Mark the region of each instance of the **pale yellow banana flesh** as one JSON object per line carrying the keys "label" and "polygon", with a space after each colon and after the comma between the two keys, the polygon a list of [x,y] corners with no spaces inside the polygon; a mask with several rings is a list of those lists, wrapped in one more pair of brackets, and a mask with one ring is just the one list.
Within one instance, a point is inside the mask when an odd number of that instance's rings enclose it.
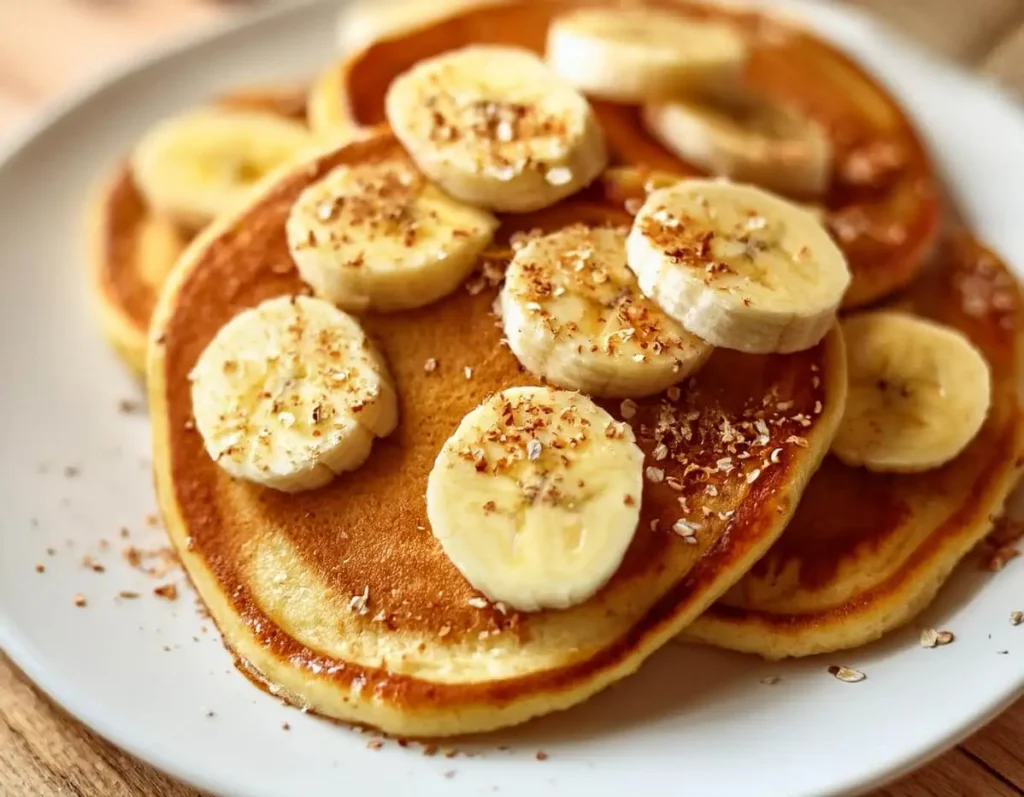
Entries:
{"label": "pale yellow banana flesh", "polygon": [[748,56],[748,47],[741,33],[728,24],[687,19],[678,13],[648,8],[587,8],[570,12],[555,19],[549,29],[546,52],[547,61],[560,76],[586,94],[625,103],[639,103],[650,99],[672,97],[724,81],[735,82],[742,72]]}
{"label": "pale yellow banana flesh", "polygon": [[188,239],[177,225],[167,217],[159,215],[147,215],[143,220],[137,233],[135,262],[139,268],[139,275],[153,290],[158,291],[187,245]]}
{"label": "pale yellow banana flesh", "polygon": [[281,296],[241,312],[221,329],[200,356],[190,376],[194,421],[209,454],[230,475],[287,492],[314,489],[331,481],[336,474],[359,467],[368,458],[374,438],[389,434],[397,425],[397,398],[388,370],[354,319],[321,299]]}
{"label": "pale yellow banana flesh", "polygon": [[504,331],[509,347],[524,366],[553,385],[607,397],[636,397],[658,393],[696,371],[710,355],[712,348],[689,333],[640,292],[635,277],[625,263],[626,230],[575,225],[529,241],[516,252],[508,268],[500,299]]}
{"label": "pale yellow banana flesh", "polygon": [[829,330],[851,277],[844,256],[820,222],[803,208],[752,186],[709,180],[686,180],[651,193],[637,214],[627,242],[627,258],[642,291],[687,330],[712,345],[751,353],[794,352],[815,346]]}
{"label": "pale yellow banana flesh", "polygon": [[602,131],[588,100],[547,68],[533,53],[519,48],[492,46],[471,46],[422,61],[392,82],[384,101],[389,124],[421,171],[452,197],[475,206],[503,212],[527,212],[547,207],[585,187],[603,171],[608,159]]}
{"label": "pale yellow banana flesh", "polygon": [[832,144],[825,129],[807,115],[772,100],[732,88],[724,96],[713,99],[708,95],[645,104],[643,114],[646,127],[663,145],[683,159],[713,174],[756,185],[788,195],[813,196],[825,193],[830,185],[832,166]]}
{"label": "pale yellow banana flesh", "polygon": [[304,190],[292,207],[286,225],[290,251],[302,278],[320,295],[344,309],[391,311],[427,305],[457,289],[473,269],[480,253],[489,244],[498,223],[494,215],[453,200],[423,178],[408,159],[399,159],[340,167]]}
{"label": "pale yellow banana flesh", "polygon": [[985,420],[991,401],[991,375],[983,355],[958,331],[921,318],[894,311],[876,311],[845,318],[842,326],[847,345],[849,369],[849,391],[846,409],[831,451],[846,464],[884,472],[916,472],[938,467],[956,457],[977,434]]}
{"label": "pale yellow banana flesh", "polygon": [[312,145],[312,138],[304,126],[297,122],[264,112],[224,108],[206,108],[164,121],[148,132],[136,147],[131,159],[133,176],[151,208],[186,226],[198,229],[222,213],[238,206],[247,198],[253,186],[270,172],[289,161]]}
{"label": "pale yellow banana flesh", "polygon": [[583,602],[596,593],[615,573],[637,528],[641,500],[643,456],[628,425],[617,421],[582,394],[540,387],[521,387],[500,392],[469,413],[443,447],[428,478],[427,512],[433,533],[450,559],[474,587],[491,600],[525,611],[565,608]]}

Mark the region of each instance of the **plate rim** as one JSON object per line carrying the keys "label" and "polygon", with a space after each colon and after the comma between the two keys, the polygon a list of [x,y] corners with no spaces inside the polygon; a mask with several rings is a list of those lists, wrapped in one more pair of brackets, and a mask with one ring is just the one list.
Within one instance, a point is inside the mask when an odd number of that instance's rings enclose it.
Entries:
{"label": "plate rim", "polygon": [[[213,21],[171,36],[141,53],[102,68],[47,102],[0,139],[0,172],[45,132],[110,87],[143,70],[201,46],[238,35],[247,30],[321,6],[339,8],[347,0],[292,0],[284,5],[275,4]],[[200,790],[215,793],[237,793],[237,783],[214,772],[185,771],[172,756],[134,740],[133,735],[106,718],[102,705],[51,675],[45,658],[37,655],[8,612],[0,604],[0,648],[33,686],[101,738],[170,778]],[[769,0],[770,9],[785,16],[786,21],[813,29],[804,19],[808,10],[856,25],[887,41],[919,62],[994,102],[1024,121],[1024,112],[1010,91],[990,79],[966,69],[917,42],[864,9],[849,5],[836,6],[824,0]],[[889,783],[925,765],[995,719],[999,714],[1024,695],[1024,670],[1015,683],[1011,682],[978,708],[970,720],[954,726],[941,736],[907,751],[896,761],[832,784],[829,794],[859,795]],[[705,0],[714,3],[753,7],[764,11],[764,5],[746,0]],[[845,51],[844,43],[822,34]]]}

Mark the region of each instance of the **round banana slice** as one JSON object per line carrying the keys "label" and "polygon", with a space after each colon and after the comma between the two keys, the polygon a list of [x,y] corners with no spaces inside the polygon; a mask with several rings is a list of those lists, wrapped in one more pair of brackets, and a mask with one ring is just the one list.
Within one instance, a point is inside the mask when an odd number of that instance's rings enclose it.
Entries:
{"label": "round banana slice", "polygon": [[803,113],[767,98],[744,92],[729,91],[728,96],[714,99],[675,99],[671,102],[646,104],[643,110],[645,124],[654,137],[681,158],[710,173],[757,185],[789,195],[819,195],[828,190],[832,169],[832,144],[824,127]]}
{"label": "round banana slice", "polygon": [[815,346],[832,327],[836,310],[851,279],[845,258],[820,222],[805,209],[752,186],[706,180],[688,180],[650,193],[636,216],[627,243],[628,266],[636,273],[641,290],[688,330],[710,344],[749,353],[795,352]]}
{"label": "round banana slice", "polygon": [[337,42],[341,52],[353,51],[367,46],[383,38],[403,33],[468,8],[503,2],[505,0],[385,0],[361,0],[344,5],[338,19]]}
{"label": "round banana slice", "polygon": [[424,60],[394,80],[385,97],[385,111],[391,127],[423,173],[453,197],[474,205],[505,212],[526,212],[544,208],[586,186],[602,172],[608,160],[602,130],[588,101],[551,71],[532,52],[514,47],[472,46]]}
{"label": "round banana slice", "polygon": [[978,349],[960,331],[901,312],[878,311],[846,318],[842,324],[848,355],[849,383],[848,401],[831,451],[847,465],[883,472],[916,472],[935,468],[957,457],[978,433],[986,418],[991,401],[991,377],[988,364]]}
{"label": "round banana slice", "polygon": [[427,482],[427,514],[434,534],[445,552],[471,585],[492,600],[525,611],[566,608],[591,598],[616,572],[636,531],[641,504],[643,455],[628,424],[620,423],[582,394],[539,387],[517,387],[496,394],[465,416],[438,456]]}
{"label": "round banana slice", "polygon": [[455,201],[427,181],[407,158],[339,167],[304,190],[292,207],[286,225],[289,248],[300,275],[320,295],[346,310],[396,310],[424,306],[455,290],[473,269],[482,250],[489,244],[499,223],[492,214]]}
{"label": "round banana slice", "polygon": [[500,298],[504,331],[510,349],[527,369],[555,385],[605,397],[638,397],[657,393],[685,378],[705,363],[713,348],[686,331],[639,291],[635,277],[625,263],[626,230],[575,225],[530,241],[518,249],[509,266]]}
{"label": "round banana slice", "polygon": [[748,47],[739,30],[727,24],[688,19],[681,13],[650,8],[585,8],[557,17],[549,28],[547,43],[547,61],[560,76],[585,93],[623,103],[638,103],[648,99],[669,97],[722,82],[734,82],[739,79],[748,58]]}
{"label": "round banana slice", "polygon": [[374,438],[388,435],[397,425],[397,398],[388,370],[355,319],[321,299],[281,296],[244,311],[223,326],[198,359],[190,376],[194,420],[211,458],[232,476],[287,492],[315,489],[329,483],[336,474],[358,468],[369,456]]}
{"label": "round banana slice", "polygon": [[297,122],[264,112],[208,108],[164,121],[153,128],[138,144],[131,159],[132,173],[150,208],[171,217],[183,225],[198,229],[223,212],[240,204],[258,180],[311,145],[312,139],[305,127]]}

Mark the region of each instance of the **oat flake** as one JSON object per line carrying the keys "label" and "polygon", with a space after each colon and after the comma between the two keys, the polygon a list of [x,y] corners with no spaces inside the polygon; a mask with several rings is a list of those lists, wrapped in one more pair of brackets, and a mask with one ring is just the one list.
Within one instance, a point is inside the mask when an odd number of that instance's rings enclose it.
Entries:
{"label": "oat flake", "polygon": [[921,646],[927,648],[932,648],[947,645],[954,641],[955,637],[953,633],[948,631],[938,631],[934,629],[926,629],[921,632],[920,641]]}
{"label": "oat flake", "polygon": [[838,680],[848,683],[854,683],[862,681],[866,679],[866,675],[861,671],[841,666],[833,665],[828,668],[828,672]]}

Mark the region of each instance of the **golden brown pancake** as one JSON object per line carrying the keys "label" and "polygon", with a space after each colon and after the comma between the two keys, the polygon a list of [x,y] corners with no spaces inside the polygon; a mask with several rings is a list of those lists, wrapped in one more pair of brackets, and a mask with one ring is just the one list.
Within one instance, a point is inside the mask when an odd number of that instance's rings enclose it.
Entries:
{"label": "golden brown pancake", "polygon": [[[805,31],[789,28],[763,15],[724,6],[708,6],[672,0],[648,0],[649,5],[671,8],[695,17],[726,19],[736,24],[747,36],[753,49],[747,76],[750,85],[803,110],[824,125],[832,139],[836,164],[829,193],[823,199],[830,228],[848,259],[854,279],[844,301],[847,307],[866,305],[911,282],[931,249],[938,227],[938,189],[932,167],[917,134],[893,97],[861,68],[837,50]],[[345,129],[385,122],[384,96],[393,78],[422,59],[469,44],[512,44],[543,52],[548,25],[553,17],[575,7],[613,4],[612,0],[526,0],[471,9],[378,43],[331,67],[314,85],[310,99],[310,121],[315,130]],[[594,102],[615,161],[690,176],[703,172],[670,153],[645,131],[638,108],[606,102]]]}
{"label": "golden brown pancake", "polygon": [[[146,344],[150,318],[162,284],[195,232],[150,209],[134,180],[128,163],[123,161],[103,183],[92,199],[88,222],[90,243],[91,285],[98,310],[101,327],[107,340],[133,371],[141,375],[145,370]],[[241,90],[216,100],[225,107],[269,112],[304,121],[306,89],[297,87],[277,88],[270,87]]]}
{"label": "golden brown pancake", "polygon": [[993,378],[993,404],[981,433],[959,457],[941,468],[913,475],[879,474],[846,466],[830,456],[812,480],[784,536],[747,575],[686,632],[686,637],[773,658],[828,652],[867,643],[911,619],[931,601],[960,559],[989,532],[1021,470],[1024,430],[1020,415],[1022,306],[1017,281],[996,256],[968,237],[945,241],[934,264],[898,301],[896,305],[961,330],[981,349],[990,364]]}
{"label": "golden brown pancake", "polygon": [[[399,394],[400,424],[394,435],[376,442],[367,464],[317,491],[289,495],[232,479],[210,459],[191,423],[190,368],[217,330],[237,313],[271,296],[304,292],[287,249],[283,222],[302,189],[339,165],[385,158],[401,151],[395,139],[384,133],[316,157],[280,176],[240,212],[214,223],[178,264],[160,300],[153,322],[148,371],[158,497],[169,533],[196,588],[244,668],[288,700],[326,715],[408,736],[437,736],[495,729],[576,704],[639,667],[647,656],[681,630],[741,576],[778,537],[833,436],[845,401],[845,358],[840,334],[835,331],[814,349],[792,355],[760,357],[719,350],[674,401],[664,396],[642,400],[630,423],[648,456],[661,437],[671,450],[663,483],[645,482],[640,525],[620,569],[596,596],[572,609],[525,614],[486,605],[444,554],[427,525],[424,492],[437,451],[467,413],[496,390],[535,382],[503,344],[491,307],[498,289],[475,278],[444,300],[414,311],[360,318],[386,357]],[[492,271],[507,265],[509,236],[531,228],[556,229],[573,222],[626,224],[623,198],[637,195],[638,180],[609,174],[585,192],[541,213],[505,217],[495,246],[481,261]],[[671,529],[684,513],[679,498],[710,508],[691,546]],[[619,420],[620,402],[602,403]],[[440,366],[428,374],[423,365],[432,357]]]}

